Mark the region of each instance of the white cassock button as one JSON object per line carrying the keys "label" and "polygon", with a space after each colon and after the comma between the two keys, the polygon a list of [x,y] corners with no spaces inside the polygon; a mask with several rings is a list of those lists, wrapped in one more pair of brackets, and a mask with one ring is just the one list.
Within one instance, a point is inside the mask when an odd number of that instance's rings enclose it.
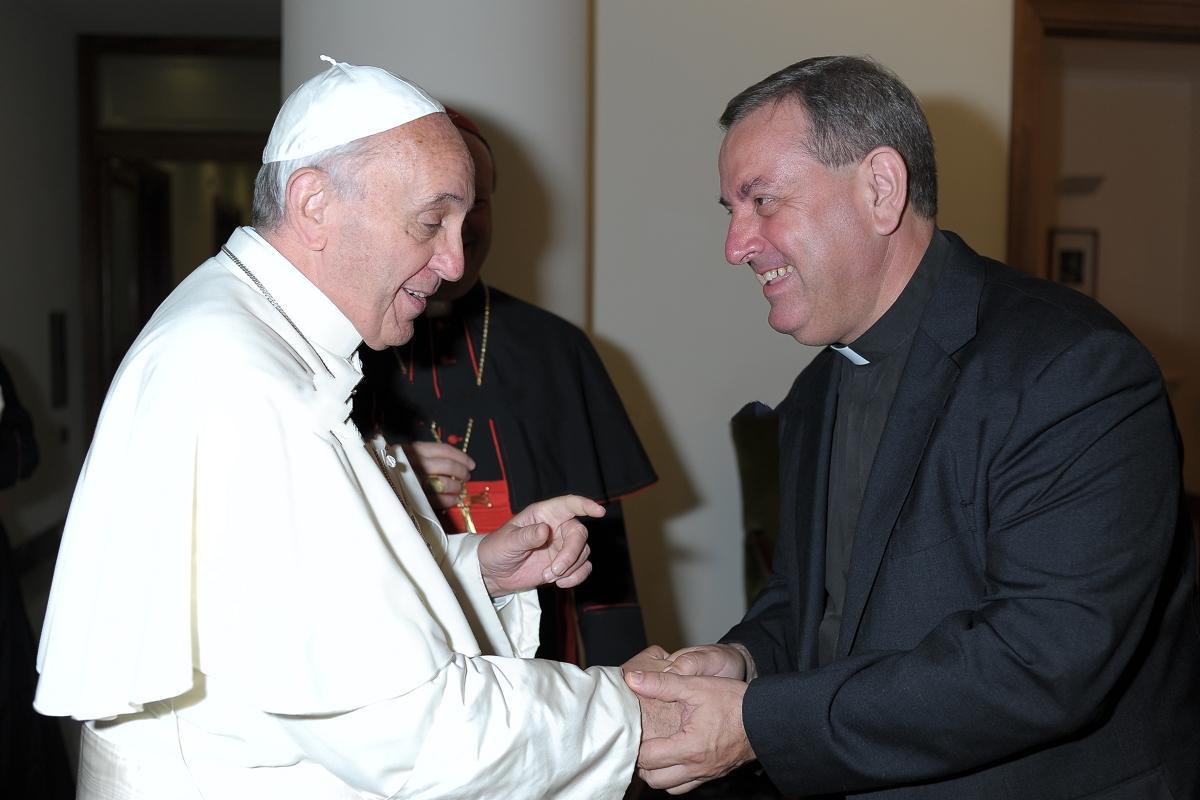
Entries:
{"label": "white cassock button", "polygon": [[397,460],[391,455],[389,454],[385,456],[385,462],[388,468],[395,468],[397,464]]}

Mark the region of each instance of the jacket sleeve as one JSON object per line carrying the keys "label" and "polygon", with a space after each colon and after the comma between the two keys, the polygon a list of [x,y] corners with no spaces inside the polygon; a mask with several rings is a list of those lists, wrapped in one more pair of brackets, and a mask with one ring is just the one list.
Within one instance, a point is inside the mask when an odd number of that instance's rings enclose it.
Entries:
{"label": "jacket sleeve", "polygon": [[758,676],[790,672],[797,662],[795,633],[796,625],[788,590],[789,573],[795,572],[787,565],[794,561],[795,541],[790,535],[779,538],[774,556],[775,566],[767,586],[758,594],[741,622],[730,630],[720,641],[741,643],[751,653]]}

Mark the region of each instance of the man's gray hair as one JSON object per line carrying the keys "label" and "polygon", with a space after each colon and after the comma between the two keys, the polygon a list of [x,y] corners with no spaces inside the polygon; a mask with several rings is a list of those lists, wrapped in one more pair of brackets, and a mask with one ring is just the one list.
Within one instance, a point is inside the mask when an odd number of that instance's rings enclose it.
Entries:
{"label": "man's gray hair", "polygon": [[251,225],[261,232],[269,232],[277,230],[284,220],[286,205],[286,189],[291,176],[298,170],[310,167],[320,169],[329,175],[332,188],[339,197],[358,191],[356,179],[360,162],[376,153],[369,136],[297,159],[266,163],[261,168],[256,176],[251,216]]}
{"label": "man's gray hair", "polygon": [[765,104],[794,100],[806,110],[810,132],[804,145],[815,160],[830,168],[857,164],[876,147],[889,146],[902,156],[908,171],[908,200],[917,213],[932,220],[937,213],[937,180],[933,141],[925,116],[915,96],[894,73],[871,59],[851,56],[828,56],[807,59],[782,69],[743,91],[730,101],[719,121],[725,131]]}

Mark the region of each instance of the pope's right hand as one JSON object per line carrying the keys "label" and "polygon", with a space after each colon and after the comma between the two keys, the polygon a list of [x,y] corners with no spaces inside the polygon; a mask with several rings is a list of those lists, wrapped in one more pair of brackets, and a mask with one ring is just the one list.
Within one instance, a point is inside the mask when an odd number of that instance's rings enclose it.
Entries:
{"label": "pope's right hand", "polygon": [[[682,727],[683,706],[677,703],[665,702],[638,695],[641,717],[642,740],[667,737],[676,734]],[[644,672],[660,672],[669,667],[671,662],[665,649],[657,645],[651,645],[624,663],[621,667],[624,675],[635,671]]]}
{"label": "pope's right hand", "polygon": [[745,681],[755,676],[752,658],[744,647],[730,644],[709,644],[684,648],[672,653],[670,657],[672,664],[663,671],[686,675],[692,675],[731,678]]}

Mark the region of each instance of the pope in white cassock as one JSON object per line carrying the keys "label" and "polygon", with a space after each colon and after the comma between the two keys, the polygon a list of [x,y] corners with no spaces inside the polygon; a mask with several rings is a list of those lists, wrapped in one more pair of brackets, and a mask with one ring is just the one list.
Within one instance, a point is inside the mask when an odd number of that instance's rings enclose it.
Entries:
{"label": "pope in white cassock", "polygon": [[[329,61],[330,68],[301,86],[283,105],[272,130],[255,190],[254,226],[240,229],[166,299],[133,345],[113,381],[70,509],[41,640],[36,709],[85,721],[78,784],[80,798],[618,798],[630,780],[642,727],[638,701],[615,668],[587,669],[529,658],[537,644],[536,584],[576,585],[591,571],[581,516],[604,513],[590,500],[568,496],[533,505],[489,537],[444,534],[401,450],[363,441],[348,416],[359,377],[358,342],[377,348],[403,343],[440,280],[456,280],[464,269],[460,227],[474,195],[471,156],[440,105],[417,87],[385,71]],[[645,718],[649,730],[670,713]]]}

